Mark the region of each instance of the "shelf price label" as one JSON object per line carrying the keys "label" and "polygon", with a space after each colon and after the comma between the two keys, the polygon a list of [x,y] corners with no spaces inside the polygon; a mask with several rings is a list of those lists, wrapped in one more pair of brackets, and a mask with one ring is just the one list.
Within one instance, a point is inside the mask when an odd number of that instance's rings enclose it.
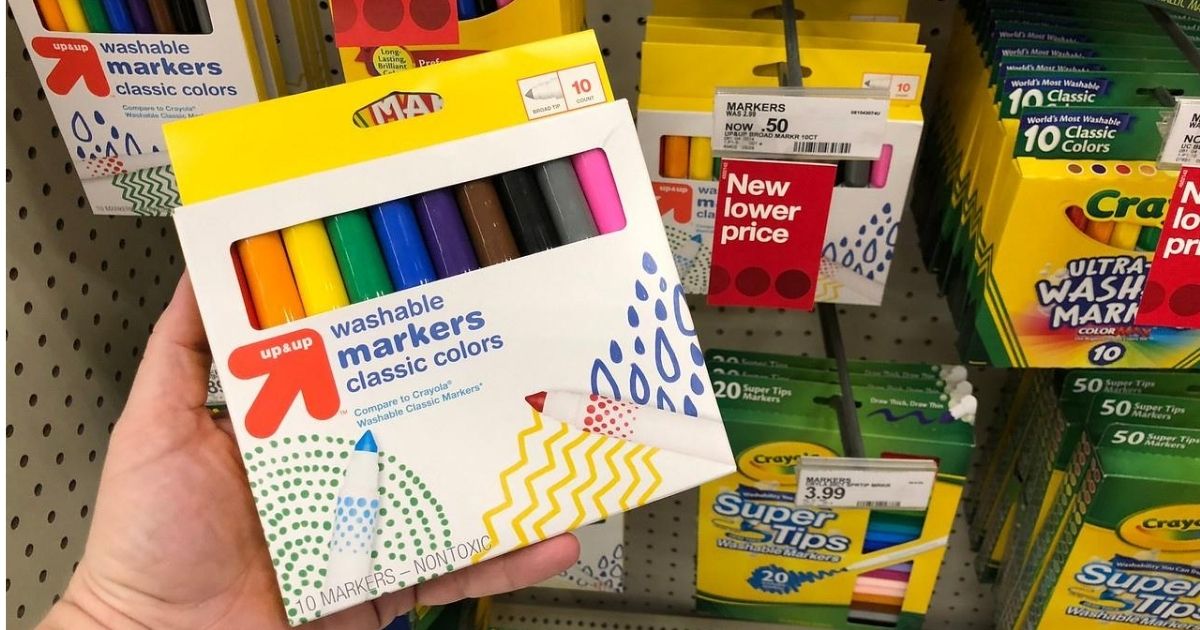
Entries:
{"label": "shelf price label", "polygon": [[833,508],[881,508],[897,510],[926,510],[938,469],[932,460],[912,459],[802,457],[797,469],[797,492],[795,502],[799,506]]}
{"label": "shelf price label", "polygon": [[1135,320],[1136,325],[1196,329],[1200,328],[1200,274],[1196,274],[1200,266],[1200,167],[1186,166],[1181,169],[1162,229],[1152,265],[1146,279],[1141,301]]}
{"label": "shelf price label", "polygon": [[874,159],[880,158],[889,104],[887,88],[855,90],[788,88],[749,90],[721,88],[716,93],[714,105],[713,151],[719,154],[794,156],[800,158]]}

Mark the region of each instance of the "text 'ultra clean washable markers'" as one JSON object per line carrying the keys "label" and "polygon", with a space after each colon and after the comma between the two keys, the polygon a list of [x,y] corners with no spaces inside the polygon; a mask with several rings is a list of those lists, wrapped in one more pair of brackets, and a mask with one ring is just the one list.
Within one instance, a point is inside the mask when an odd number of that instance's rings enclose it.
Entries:
{"label": "text 'ultra clean washable markers'", "polygon": [[432,262],[439,279],[454,276],[474,270],[479,266],[462,218],[453,194],[449,189],[442,188],[414,196],[413,202],[416,217]]}
{"label": "text 'ultra clean washable markers'", "polygon": [[278,232],[271,232],[238,241],[237,248],[253,302],[252,307],[256,310],[258,322],[262,328],[269,328],[303,318],[305,314],[290,266],[281,236]]}
{"label": "text 'ultra clean washable markers'", "polygon": [[563,244],[567,244],[587,239],[599,235],[598,230],[581,187],[573,166],[568,158],[560,158],[536,165],[532,168],[542,191],[550,217]]}
{"label": "text 'ultra clean washable markers'", "polygon": [[496,190],[487,178],[468,182],[455,187],[455,195],[480,265],[486,267],[519,257],[520,253],[515,241]]}
{"label": "text 'ultra clean washable markers'", "polygon": [[569,392],[552,391],[535,393],[525,397],[528,404],[538,412],[582,430],[715,461],[727,461],[730,455],[725,436],[724,425],[720,422],[680,415],[592,394],[588,395]]}
{"label": "text 'ultra clean washable markers'", "polygon": [[281,231],[295,281],[306,315],[314,315],[345,306],[349,303],[337,264],[323,222],[318,219],[285,228]]}
{"label": "text 'ultra clean washable markers'", "polygon": [[605,234],[618,231],[625,227],[626,221],[624,210],[617,191],[615,181],[606,154],[600,149],[594,149],[572,156],[571,160],[599,234]]}
{"label": "text 'ultra clean washable markers'", "polygon": [[371,431],[366,431],[358,440],[348,458],[340,461],[344,462],[344,473],[338,491],[333,530],[330,542],[329,563],[324,583],[334,587],[357,582],[371,573],[374,547],[376,523],[380,506],[379,487],[379,448]]}
{"label": "text 'ultra clean washable markers'", "polygon": [[497,175],[493,181],[503,206],[515,239],[522,254],[530,255],[556,247],[562,243],[552,222],[540,189],[534,176],[528,170],[517,170]]}
{"label": "text 'ultra clean washable markers'", "polygon": [[357,210],[325,218],[325,225],[348,298],[353,304],[392,293],[394,289],[369,216],[365,210]]}
{"label": "text 'ultra clean washable markers'", "polygon": [[398,199],[374,206],[370,211],[377,239],[395,289],[402,290],[437,280],[437,276],[423,239],[412,205],[408,199]]}

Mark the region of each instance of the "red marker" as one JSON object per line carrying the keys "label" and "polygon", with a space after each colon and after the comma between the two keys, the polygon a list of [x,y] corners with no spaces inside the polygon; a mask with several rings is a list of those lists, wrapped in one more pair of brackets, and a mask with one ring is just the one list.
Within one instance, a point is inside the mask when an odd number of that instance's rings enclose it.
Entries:
{"label": "red marker", "polygon": [[594,394],[588,395],[566,392],[536,392],[526,397],[528,404],[537,411],[581,430],[719,462],[728,462],[732,459],[722,421],[694,418],[612,399]]}

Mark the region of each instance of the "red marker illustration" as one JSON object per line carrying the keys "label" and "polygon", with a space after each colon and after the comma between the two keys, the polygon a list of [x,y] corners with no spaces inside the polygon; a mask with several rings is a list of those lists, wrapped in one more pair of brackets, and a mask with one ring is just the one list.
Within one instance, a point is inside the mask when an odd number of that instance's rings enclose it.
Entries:
{"label": "red marker illustration", "polygon": [[531,407],[549,417],[557,419],[579,429],[666,450],[720,462],[731,461],[731,455],[722,422],[713,420],[685,416],[592,394],[588,395],[567,392],[551,391],[532,394],[525,398]]}

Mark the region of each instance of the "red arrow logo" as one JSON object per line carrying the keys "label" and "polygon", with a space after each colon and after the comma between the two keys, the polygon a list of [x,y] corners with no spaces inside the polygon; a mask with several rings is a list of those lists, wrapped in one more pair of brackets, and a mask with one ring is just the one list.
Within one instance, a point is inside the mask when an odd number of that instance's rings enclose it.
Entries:
{"label": "red arrow logo", "polygon": [[238,348],[230,355],[229,368],[234,376],[244,380],[254,379],[265,375],[266,379],[246,415],[245,426],[250,434],[260,439],[273,435],[298,396],[302,397],[308,414],[316,420],[325,420],[334,416],[340,407],[340,398],[322,338],[314,329],[302,329],[290,333]]}
{"label": "red arrow logo", "polygon": [[89,41],[79,39],[56,37],[33,37],[31,44],[34,52],[41,57],[58,60],[46,77],[46,87],[56,94],[67,95],[79,81],[83,80],[88,90],[95,96],[105,97],[112,93],[97,51]]}

